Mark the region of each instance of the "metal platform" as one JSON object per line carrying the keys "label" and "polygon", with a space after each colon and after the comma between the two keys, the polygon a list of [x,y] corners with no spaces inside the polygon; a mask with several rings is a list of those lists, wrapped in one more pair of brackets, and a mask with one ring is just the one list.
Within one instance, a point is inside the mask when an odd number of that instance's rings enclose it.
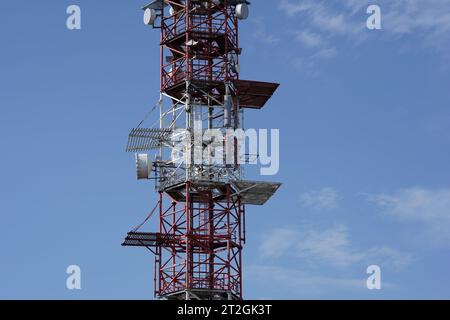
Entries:
{"label": "metal platform", "polygon": [[[190,32],[191,41],[192,39],[200,42],[196,45],[191,45],[190,47],[192,51],[195,55],[197,59],[209,59],[218,57],[233,51],[233,47],[231,45],[227,50],[226,41],[226,37],[225,33],[215,32],[195,31]],[[176,50],[171,52],[174,54],[175,59],[181,55],[176,52],[184,52],[186,44],[186,31],[169,38],[163,40],[163,44],[170,48]],[[204,58],[201,53],[201,41],[215,41],[217,51],[213,52],[214,51],[209,52]],[[228,39],[228,42],[231,42],[231,39]],[[206,45],[203,47],[206,48]]]}
{"label": "metal platform", "polygon": [[273,83],[256,81],[242,80],[235,80],[234,83],[238,91],[239,103],[241,107],[246,108],[261,109],[268,101],[273,95],[279,86],[279,83]]}
{"label": "metal platform", "polygon": [[[233,197],[240,196],[242,204],[255,205],[264,205],[276,192],[282,184],[281,183],[249,181],[237,181],[230,184],[234,192]],[[226,198],[225,189],[226,183],[205,181],[194,181],[191,186],[198,188],[208,188],[214,193],[216,201],[220,201]],[[185,186],[184,182],[177,185],[175,185],[165,189],[164,191],[174,200],[178,202],[186,202]],[[200,201],[202,200],[194,194],[190,194],[194,201]]]}
{"label": "metal platform", "polygon": [[[169,247],[173,248],[175,246],[179,247],[179,250],[185,250],[185,239],[178,235],[172,235],[156,233],[137,232],[133,231],[128,233],[122,245],[122,246],[154,248],[155,247]],[[206,247],[215,249],[219,248],[223,248],[227,247],[228,243],[227,239],[215,238],[211,244],[210,236],[205,236],[203,240],[201,236],[197,235],[196,240],[192,243],[191,247],[193,248]],[[234,248],[239,247],[239,245],[233,241],[229,241],[229,245]]]}
{"label": "metal platform", "polygon": [[[277,83],[243,80],[234,80],[233,82],[237,91],[237,97],[239,100],[239,105],[241,108],[256,109],[262,109],[268,101],[273,95],[279,86],[279,84]],[[225,92],[225,86],[224,82],[218,81],[208,81],[193,79],[191,83],[193,87],[209,92],[215,90],[218,92],[216,100],[223,102],[223,96]],[[180,79],[180,81],[169,87],[165,90],[167,94],[181,100],[185,93],[186,86],[184,79]],[[193,96],[195,96],[194,92]]]}
{"label": "metal platform", "polygon": [[241,198],[242,203],[252,205],[263,205],[272,197],[282,184],[280,183],[266,182],[244,181],[239,181],[234,183],[237,193]]}
{"label": "metal platform", "polygon": [[188,290],[179,290],[163,296],[157,297],[162,300],[223,300],[241,300],[233,291],[221,290],[197,289],[192,289]]}
{"label": "metal platform", "polygon": [[[154,1],[146,5],[142,8],[143,10],[150,9],[158,10],[162,10],[167,6],[169,5],[168,1],[164,0],[154,0]],[[171,2],[175,4],[173,7],[176,12],[177,12],[180,10],[184,9],[184,5],[182,1],[180,0],[171,0]]]}
{"label": "metal platform", "polygon": [[152,247],[165,246],[178,245],[182,243],[182,241],[179,237],[168,234],[152,233],[132,231],[128,233],[122,245],[123,246],[146,247]]}

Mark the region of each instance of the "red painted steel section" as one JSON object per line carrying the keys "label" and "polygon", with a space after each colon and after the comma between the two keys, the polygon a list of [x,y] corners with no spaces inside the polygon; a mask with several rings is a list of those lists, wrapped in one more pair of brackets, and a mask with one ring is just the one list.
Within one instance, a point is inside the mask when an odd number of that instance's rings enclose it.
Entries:
{"label": "red painted steel section", "polygon": [[160,216],[160,234],[168,234],[181,241],[174,241],[169,244],[162,242],[158,248],[160,253],[155,259],[158,276],[155,282],[156,297],[166,297],[185,290],[202,290],[230,292],[235,298],[242,299],[242,249],[243,241],[242,224],[243,206],[238,198],[231,198],[232,189],[227,185],[225,199],[216,200],[211,190],[197,187],[188,181],[185,185],[186,195],[185,202],[177,202],[167,197],[161,201]]}

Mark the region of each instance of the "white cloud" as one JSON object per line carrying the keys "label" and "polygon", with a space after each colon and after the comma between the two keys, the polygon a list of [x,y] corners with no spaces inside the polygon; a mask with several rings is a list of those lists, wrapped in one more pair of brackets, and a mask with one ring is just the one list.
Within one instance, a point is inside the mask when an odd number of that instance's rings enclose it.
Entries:
{"label": "white cloud", "polygon": [[291,248],[293,242],[296,242],[298,237],[298,233],[294,230],[283,228],[279,228],[273,230],[269,237],[266,237],[260,247],[260,251],[262,256],[266,258],[269,257],[278,257],[282,255]]}
{"label": "white cloud", "polygon": [[292,17],[300,13],[305,12],[317,7],[319,5],[315,2],[309,1],[298,1],[284,0],[280,0],[280,8],[285,11],[287,15]]}
{"label": "white cloud", "polygon": [[313,33],[307,30],[303,30],[305,31],[301,31],[297,32],[295,36],[296,40],[303,44],[305,47],[310,48],[314,48],[323,46],[324,41],[320,35],[318,34]]}
{"label": "white cloud", "polygon": [[336,227],[321,231],[311,229],[309,230],[303,230],[299,235],[299,240],[296,246],[297,253],[303,259],[322,262],[340,267],[346,267],[362,260],[365,258],[365,253],[352,250],[348,236],[347,228],[340,226]]}
{"label": "white cloud", "polygon": [[[448,38],[446,32],[450,30],[450,0],[398,0],[394,1],[388,0],[380,0],[377,5],[381,6],[384,29],[389,33],[400,35],[416,32],[422,34],[427,38],[435,34],[443,35],[441,40],[447,41]],[[355,1],[346,0],[347,6],[356,8]],[[368,0],[364,0],[365,7],[372,3]]]}
{"label": "white cloud", "polygon": [[[315,28],[337,34],[360,34],[361,31],[355,29],[355,27],[364,27],[368,16],[366,10],[369,5],[374,4],[372,0],[341,0],[337,1],[323,0],[279,0],[279,7],[287,16],[292,17],[303,15]],[[432,33],[441,33],[450,29],[450,0],[398,0],[394,1],[390,0],[378,0],[377,3],[381,9],[384,28],[388,33],[404,34],[416,31],[422,31]]]}
{"label": "white cloud", "polygon": [[261,17],[257,17],[252,19],[255,29],[254,27],[253,35],[260,41],[266,44],[270,45],[274,45],[278,43],[279,43],[280,39],[274,35],[275,34],[269,32],[266,27],[266,25]]}
{"label": "white cloud", "polygon": [[450,189],[433,190],[417,187],[412,188],[402,189],[390,194],[381,194],[369,196],[369,200],[375,203],[389,214],[396,217],[401,220],[405,221],[418,222],[427,228],[430,239],[440,242],[450,240]]}
{"label": "white cloud", "polygon": [[328,60],[332,58],[337,55],[337,50],[334,48],[325,48],[327,49],[323,49],[312,55],[311,58],[316,59],[324,60]]}
{"label": "white cloud", "polygon": [[327,187],[317,191],[306,192],[300,195],[300,201],[303,206],[309,208],[316,209],[314,210],[332,209],[337,207],[338,199],[338,195],[336,191],[332,188]]}
{"label": "white cloud", "polygon": [[266,236],[260,247],[260,253],[263,258],[276,258],[287,254],[300,259],[304,262],[317,265],[318,264],[332,266],[340,268],[346,268],[358,264],[376,264],[384,266],[389,266],[397,270],[402,269],[410,263],[412,257],[408,254],[402,253],[388,246],[376,247],[365,249],[358,248],[352,245],[348,230],[345,226],[335,226],[330,228],[322,230],[311,228],[279,228],[274,230]]}
{"label": "white cloud", "polygon": [[351,18],[354,12],[345,10],[345,7],[338,11],[329,1],[317,0],[280,0],[279,8],[289,17],[294,17],[299,16],[312,28],[317,32],[323,32],[329,35],[360,35],[365,31],[364,29],[366,16],[363,15],[361,21]]}
{"label": "white cloud", "polygon": [[[330,295],[330,291],[350,291],[354,292],[367,290],[366,285],[366,281],[361,274],[361,279],[355,278],[348,278],[340,276],[319,275],[308,273],[299,269],[276,266],[256,265],[252,265],[247,268],[245,278],[259,282],[263,281],[278,284],[275,290],[269,286],[267,290],[273,295],[276,289],[281,289],[282,293],[287,295],[281,298],[310,298],[314,296],[320,296],[326,293]],[[390,284],[383,282],[383,287],[389,287]]]}
{"label": "white cloud", "polygon": [[[366,10],[369,5],[375,4],[370,0],[279,0],[279,8],[289,17],[296,18],[291,27],[296,34],[302,33],[304,28],[317,39],[327,39],[331,40],[336,37],[344,37],[356,43],[360,43],[366,40],[369,33],[365,25],[368,17]],[[376,4],[381,7],[383,32],[379,34],[389,39],[398,39],[408,35],[416,35],[423,47],[434,49],[444,55],[449,56],[450,39],[448,35],[450,30],[450,0],[378,0]],[[333,47],[322,40],[321,47]],[[300,38],[306,43],[312,39],[307,38]]]}
{"label": "white cloud", "polygon": [[380,265],[387,265],[385,264],[391,265],[394,269],[398,270],[402,270],[406,268],[414,260],[411,254],[399,252],[399,251],[388,246],[382,247],[377,247],[370,249],[366,252],[366,257],[374,257],[367,260],[373,259],[377,260]]}
{"label": "white cloud", "polygon": [[327,2],[312,0],[297,1],[289,0],[279,0],[279,7],[288,17],[295,18],[289,28],[289,33],[294,34],[294,39],[302,45],[307,51],[296,55],[291,61],[292,65],[311,76],[316,76],[319,74],[317,66],[337,55],[338,51],[333,41],[333,36],[345,36],[359,34],[362,39],[364,36],[364,30],[363,25],[360,26],[352,21],[347,20],[344,13],[339,13],[331,9]]}

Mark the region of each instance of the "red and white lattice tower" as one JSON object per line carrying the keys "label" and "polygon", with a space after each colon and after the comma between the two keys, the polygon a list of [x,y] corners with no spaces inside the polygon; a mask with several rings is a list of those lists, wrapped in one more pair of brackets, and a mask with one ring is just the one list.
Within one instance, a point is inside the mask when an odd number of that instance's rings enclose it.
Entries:
{"label": "red and white lattice tower", "polygon": [[[136,153],[138,179],[155,179],[159,200],[146,222],[154,212],[158,212],[159,228],[157,232],[140,232],[143,224],[128,233],[123,245],[146,247],[155,254],[155,296],[160,299],[242,300],[242,252],[245,241],[245,205],[263,205],[281,185],[277,183],[247,181],[243,179],[242,162],[238,139],[217,138],[213,136],[196,138],[196,130],[222,132],[232,129],[244,129],[244,110],[249,109],[261,109],[277,89],[279,84],[244,80],[239,79],[239,58],[241,51],[238,40],[238,21],[247,19],[249,2],[242,0],[157,0],[144,7],[144,22],[160,30],[161,62],[160,72],[161,80],[159,108],[159,128],[149,128],[140,127],[131,130],[127,151]],[[227,153],[232,152],[233,161],[217,164],[212,158],[231,156]],[[156,155],[153,161],[148,154],[141,154],[152,150]],[[186,143],[181,150],[176,148],[181,142]],[[199,153],[202,161],[192,161]],[[252,158],[258,155],[244,155]]]}

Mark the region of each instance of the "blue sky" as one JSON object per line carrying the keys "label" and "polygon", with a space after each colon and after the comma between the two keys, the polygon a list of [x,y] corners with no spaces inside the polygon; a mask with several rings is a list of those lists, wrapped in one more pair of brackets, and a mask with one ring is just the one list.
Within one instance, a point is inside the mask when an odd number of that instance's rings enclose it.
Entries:
{"label": "blue sky", "polygon": [[[281,171],[270,179],[285,183],[278,193],[265,207],[248,207],[248,242],[244,251],[244,298],[384,299],[450,298],[449,258],[450,242],[450,77],[450,0],[313,1],[285,0],[256,1],[252,2],[250,18],[240,26],[242,48],[241,78],[282,83],[280,89],[264,110],[247,112],[247,127],[281,129]],[[0,130],[2,153],[0,160],[1,198],[0,299],[151,299],[153,290],[152,258],[145,250],[121,248],[120,244],[125,233],[144,218],[156,201],[152,183],[136,183],[133,156],[124,152],[129,129],[138,123],[158,98],[158,33],[142,25],[141,1],[77,1],[48,0],[38,2],[25,1],[4,3],[0,15]],[[370,291],[365,287],[366,267],[374,263],[382,268],[382,290]],[[73,264],[80,265],[82,272],[82,291],[66,290],[66,267]],[[66,30],[66,7],[72,4],[80,5],[82,12],[82,30]],[[382,10],[382,30],[368,30],[366,8],[375,2]],[[252,179],[266,180],[253,174]]]}

